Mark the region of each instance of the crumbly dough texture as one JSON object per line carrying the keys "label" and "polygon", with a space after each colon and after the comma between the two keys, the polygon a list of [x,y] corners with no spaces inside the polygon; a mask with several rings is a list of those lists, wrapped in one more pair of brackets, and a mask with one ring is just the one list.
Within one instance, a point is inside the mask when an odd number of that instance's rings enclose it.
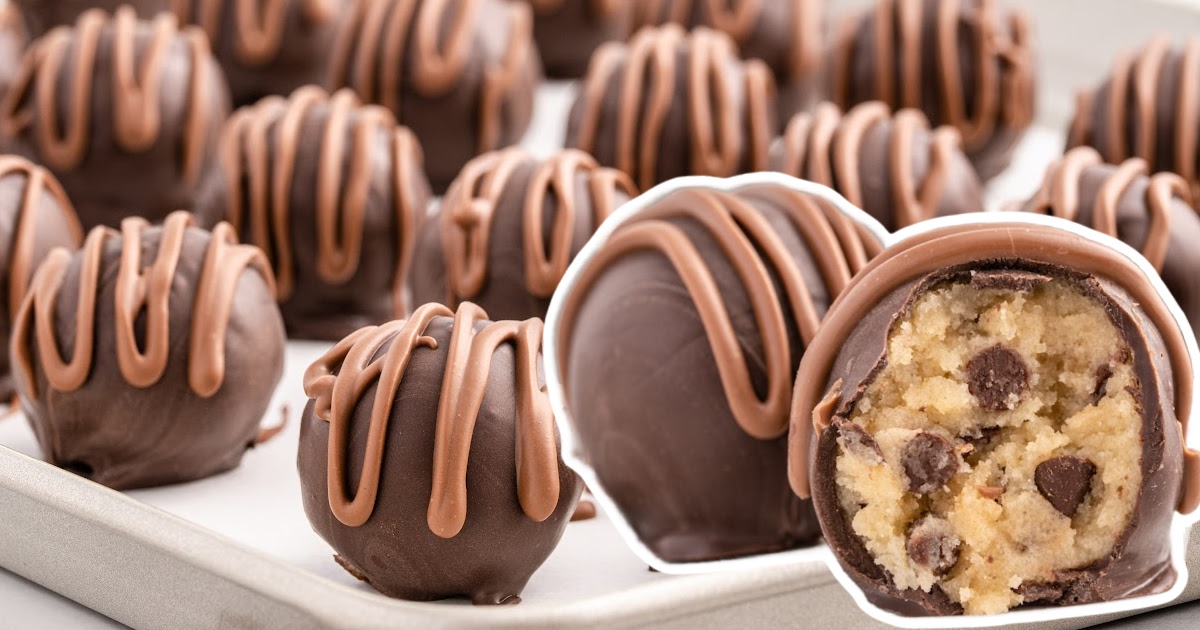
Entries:
{"label": "crumbly dough texture", "polygon": [[[836,469],[839,504],[866,548],[900,589],[941,589],[968,614],[1000,613],[1023,602],[1022,589],[1053,581],[1055,571],[1082,568],[1109,555],[1132,519],[1141,482],[1140,409],[1130,350],[1102,304],[1065,281],[1050,280],[1025,291],[974,287],[968,282],[943,283],[920,295],[907,313],[893,324],[887,346],[887,362],[856,402],[840,432]],[[994,378],[971,377],[970,362],[982,353],[1011,355],[1013,350],[1025,361],[1024,389],[997,369],[982,370]],[[952,446],[944,485],[926,493],[914,489],[913,470],[937,471],[937,444]],[[996,406],[994,396],[974,395],[990,387],[1007,387]],[[1049,497],[1060,503],[1071,502],[1070,508],[1056,508]]]}

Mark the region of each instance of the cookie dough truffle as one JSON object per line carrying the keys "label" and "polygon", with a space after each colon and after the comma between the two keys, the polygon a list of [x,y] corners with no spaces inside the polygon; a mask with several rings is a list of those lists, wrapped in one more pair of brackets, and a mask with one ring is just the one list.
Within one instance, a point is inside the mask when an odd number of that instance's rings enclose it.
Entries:
{"label": "cookie dough truffle", "polygon": [[246,105],[268,95],[286,95],[305,85],[323,83],[329,52],[341,24],[349,14],[355,2],[341,0],[173,0],[172,8],[183,22],[199,26],[209,37],[214,53],[224,72],[235,105]]}
{"label": "cookie dough truffle", "polygon": [[[16,149],[53,171],[73,201],[84,227],[115,226],[126,216],[140,216],[155,223],[177,209],[194,209],[207,195],[216,193],[220,175],[216,155],[220,132],[230,109],[224,81],[203,33],[195,28],[178,29],[176,17],[164,13],[150,21],[139,20],[131,7],[121,7],[113,17],[94,9],[83,14],[73,28],[57,28],[34,43],[0,109],[0,132],[15,140]],[[199,216],[201,225],[212,225],[211,217]]]}
{"label": "cookie dough truffle", "polygon": [[1068,147],[1091,146],[1109,163],[1115,164],[1133,156],[1145,160],[1152,172],[1169,171],[1182,176],[1191,188],[1193,198],[1200,199],[1200,173],[1197,169],[1200,152],[1200,37],[1189,38],[1182,46],[1173,47],[1169,38],[1162,36],[1154,39],[1140,52],[1124,54],[1118,58],[1109,77],[1095,90],[1080,92],[1067,143]]}
{"label": "cookie dough truffle", "polygon": [[819,533],[811,506],[787,491],[785,434],[796,367],[824,312],[850,278],[878,248],[847,218],[820,199],[777,185],[757,185],[731,193],[692,187],[668,194],[620,226],[594,257],[587,260],[575,286],[565,294],[562,319],[556,324],[562,384],[581,455],[642,542],[661,559],[670,562],[706,561],[783,550],[813,543]]}
{"label": "cookie dough truffle", "polygon": [[632,31],[636,0],[525,0],[534,8],[534,36],[548,77],[566,79],[585,75],[592,52],[607,41],[625,41]]}
{"label": "cookie dough truffle", "polygon": [[982,186],[960,147],[960,136],[955,129],[943,126],[931,130],[928,120],[919,110],[905,109],[893,115],[883,102],[871,102],[856,106],[844,115],[833,104],[823,103],[812,113],[800,113],[791,119],[782,138],[772,147],[770,167],[774,170],[829,186],[866,211],[891,231],[934,217],[984,211]]}
{"label": "cookie dough truffle", "polygon": [[169,9],[173,0],[9,0],[8,4],[16,7],[23,15],[28,34],[32,38],[37,38],[57,26],[68,26],[74,24],[81,15],[90,9],[98,9],[110,14],[123,6],[129,6],[142,18],[151,18]]}
{"label": "cookie dough truffle", "polygon": [[686,175],[727,176],[766,169],[770,141],[776,132],[776,87],[770,71],[760,60],[738,61],[733,41],[723,34],[703,27],[687,32],[675,25],[640,30],[628,44],[609,43],[596,52],[581,91],[570,113],[566,144],[594,155],[600,163],[627,172],[643,191],[674,177]]}
{"label": "cookie dough truffle", "polygon": [[794,488],[803,496],[811,493],[825,538],[848,574],[877,606],[904,614],[992,614],[1024,604],[1065,605],[1099,602],[1166,591],[1177,577],[1170,560],[1170,526],[1175,509],[1193,510],[1200,487],[1200,454],[1185,451],[1184,432],[1190,412],[1192,373],[1183,333],[1148,276],[1123,254],[1061,226],[992,222],[936,228],[898,243],[871,262],[829,312],[799,371],[792,423],[791,474]]}
{"label": "cookie dough truffle", "polygon": [[1188,184],[1180,177],[1171,173],[1151,173],[1145,160],[1130,157],[1118,166],[1105,164],[1099,154],[1089,147],[1076,147],[1049,168],[1041,188],[1025,206],[1025,210],[1072,220],[1122,240],[1140,251],[1154,267],[1193,325],[1193,329],[1200,335],[1200,279],[1196,273],[1200,266],[1200,251],[1195,247],[1200,241],[1200,214],[1192,207]]}
{"label": "cookie dough truffle", "polygon": [[599,166],[591,156],[576,150],[566,150],[542,161],[522,149],[513,148],[483,155],[469,163],[442,200],[439,215],[424,228],[412,282],[414,303],[441,302],[453,307],[468,300],[479,305],[498,320],[545,317],[551,297],[572,260],[598,227],[614,210],[637,194],[631,180],[623,172]]}
{"label": "cookie dough truffle", "polygon": [[302,420],[298,463],[305,511],[315,531],[336,550],[338,564],[386,595],[419,601],[465,596],[477,604],[513,604],[528,580],[558,544],[582,490],[582,482],[561,460],[554,419],[540,373],[541,320],[490,322],[480,307],[465,302],[456,313],[439,304],[422,305],[408,320],[365,328],[344,339],[308,369],[303,386],[310,399]]}
{"label": "cookie dough truffle", "polygon": [[0,306],[0,345],[5,351],[0,353],[0,401],[10,401],[16,394],[10,368],[9,333],[34,272],[52,249],[60,247],[73,251],[82,243],[82,231],[72,206],[61,186],[48,171],[16,156],[0,155],[0,295],[4,301]]}
{"label": "cookie dough truffle", "polygon": [[1035,95],[1034,59],[1030,30],[1025,14],[1019,10],[1005,11],[993,0],[880,0],[872,9],[842,19],[828,63],[832,99],[844,108],[866,101],[881,100],[893,108],[916,108],[925,112],[933,126],[949,125],[960,131],[965,152],[985,182],[1008,167],[1012,151],[1033,119]]}
{"label": "cookie dough truffle", "polygon": [[14,323],[12,349],[14,376],[23,409],[48,462],[115,489],[129,489],[193,480],[236,468],[244,452],[256,443],[260,424],[283,368],[284,328],[273,296],[273,280],[266,258],[258,248],[238,244],[229,224],[219,224],[212,233],[195,227],[187,212],[170,214],[162,227],[151,227],[139,217],[123,220],[120,233],[102,226],[90,232],[80,253],[56,248],[39,269]]}
{"label": "cookie dough truffle", "polygon": [[541,64],[532,38],[533,18],[529,5],[503,0],[364,0],[355,3],[351,14],[334,43],[329,74],[330,89],[350,87],[366,102],[383,105],[394,113],[399,123],[411,128],[426,149],[426,168],[435,192],[442,193],[464,165],[477,155],[517,143],[530,124],[536,87],[541,78]]}
{"label": "cookie dough truffle", "polygon": [[313,85],[297,90],[290,98],[271,97],[234,113],[225,129],[221,149],[226,195],[218,198],[205,213],[224,215],[245,241],[263,249],[270,258],[278,283],[278,297],[290,337],[336,341],[364,326],[387,322],[409,312],[405,289],[418,229],[429,200],[429,185],[423,172],[421,147],[411,132],[395,124],[393,116],[383,107],[362,105],[350,90],[341,90],[331,96]]}

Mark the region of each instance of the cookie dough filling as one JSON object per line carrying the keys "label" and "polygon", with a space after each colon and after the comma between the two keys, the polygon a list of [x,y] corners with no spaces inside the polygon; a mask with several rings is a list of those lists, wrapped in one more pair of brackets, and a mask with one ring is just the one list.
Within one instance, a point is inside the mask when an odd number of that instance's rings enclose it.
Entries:
{"label": "cookie dough filling", "polygon": [[897,588],[929,591],[937,586],[968,614],[992,614],[1039,599],[1058,571],[1080,569],[1107,557],[1131,523],[1142,481],[1140,448],[1142,415],[1131,351],[1103,304],[1070,282],[1041,277],[1018,288],[974,281],[948,281],[926,290],[893,325],[887,343],[887,359],[846,416],[835,421],[839,432],[836,465],[837,498],[850,526],[878,565],[888,571]]}

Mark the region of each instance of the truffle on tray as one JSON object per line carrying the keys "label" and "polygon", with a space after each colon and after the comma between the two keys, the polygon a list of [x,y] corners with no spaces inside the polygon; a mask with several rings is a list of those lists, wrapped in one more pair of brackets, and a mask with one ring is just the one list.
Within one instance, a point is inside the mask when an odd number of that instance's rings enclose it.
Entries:
{"label": "truffle on tray", "polygon": [[550,403],[540,374],[542,321],[490,321],[482,309],[468,301],[455,312],[440,304],[424,304],[407,320],[361,329],[340,342],[306,371],[303,385],[310,400],[303,414],[297,462],[305,511],[314,530],[335,549],[337,562],[356,577],[389,596],[421,601],[466,596],[477,604],[514,604],[530,577],[553,551],[566,528],[584,485],[562,461]]}
{"label": "truffle on tray", "polygon": [[196,227],[186,211],[170,214],[162,226],[151,227],[140,217],[123,220],[120,232],[100,226],[87,235],[83,249],[73,254],[62,248],[52,251],[38,271],[15,319],[12,336],[13,373],[22,406],[47,461],[114,489],[130,489],[199,479],[237,467],[245,451],[260,440],[260,424],[283,370],[285,338],[269,264],[258,248],[238,244],[231,226],[221,223],[211,232]]}
{"label": "truffle on tray", "polygon": [[1200,454],[1184,449],[1192,395],[1192,367],[1185,335],[1150,275],[1119,251],[1087,237],[1066,221],[1051,225],[1014,220],[934,226],[893,245],[858,275],[829,313],[804,358],[797,379],[790,448],[792,485],[801,496],[812,496],[826,541],[849,576],[878,607],[905,615],[994,614],[1023,604],[1070,605],[1112,600],[1167,591],[1176,580],[1169,533],[1174,512],[1194,510],[1200,491]]}
{"label": "truffle on tray", "polygon": [[72,25],[85,12],[91,9],[98,9],[111,14],[123,6],[128,6],[135,10],[140,18],[150,18],[168,9],[174,0],[8,0],[7,4],[14,6],[22,13],[29,35],[34,38],[41,36],[55,27]]}
{"label": "truffle on tray", "polygon": [[592,52],[606,41],[624,41],[632,33],[635,8],[638,0],[524,0],[534,8],[534,35],[547,75],[553,78],[576,78],[585,75]]}

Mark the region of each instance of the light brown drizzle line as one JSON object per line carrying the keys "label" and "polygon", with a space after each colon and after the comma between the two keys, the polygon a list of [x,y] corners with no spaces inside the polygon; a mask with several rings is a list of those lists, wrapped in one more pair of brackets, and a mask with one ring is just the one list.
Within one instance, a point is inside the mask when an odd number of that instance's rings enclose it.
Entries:
{"label": "light brown drizzle line", "polygon": [[[104,72],[96,68],[104,33],[112,32],[112,136],[117,147],[133,153],[148,151],[160,138],[163,128],[161,113],[161,92],[166,75],[169,50],[181,40],[189,54],[186,102],[202,106],[187,106],[180,143],[182,180],[188,184],[196,183],[203,162],[204,134],[213,117],[206,105],[214,87],[204,66],[211,58],[208,41],[203,32],[191,26],[180,30],[175,15],[159,14],[147,27],[151,34],[143,46],[138,44],[139,21],[131,6],[120,6],[111,19],[101,10],[90,10],[82,14],[73,28],[59,26],[36,41],[25,57],[12,87],[0,105],[0,132],[16,137],[32,126],[41,159],[52,168],[72,171],[87,157],[92,136],[93,112],[103,109],[93,105],[93,79]],[[67,90],[66,109],[60,109],[60,91]]]}
{"label": "light brown drizzle line", "polygon": [[[623,258],[645,251],[657,252],[668,259],[694,301],[712,349],[724,391],[735,420],[745,433],[762,440],[777,438],[787,430],[792,385],[791,357],[803,349],[790,347],[781,297],[777,294],[767,265],[775,270],[805,346],[814,338],[820,320],[811,293],[798,264],[754,200],[768,201],[779,208],[807,244],[831,295],[837,295],[877,249],[866,245],[850,221],[828,205],[808,195],[777,187],[762,187],[732,195],[709,190],[684,189],[658,202],[618,229],[586,265],[565,303],[561,365],[566,365],[576,318],[587,293],[604,272]],[[728,261],[743,284],[761,337],[767,385],[765,401],[757,397],[749,369],[721,291],[704,256],[681,228],[671,223],[670,219],[687,219],[704,228],[716,241],[720,254]]]}
{"label": "light brown drizzle line", "polygon": [[[310,366],[304,376],[305,393],[314,400],[315,416],[330,423],[327,481],[330,509],[342,524],[353,527],[365,524],[375,509],[393,405],[411,357],[418,347],[438,349],[437,341],[423,333],[434,317],[455,317],[437,410],[431,495],[427,516],[430,531],[443,538],[452,538],[462,530],[467,518],[467,467],[473,433],[487,387],[493,356],[500,346],[512,341],[516,359],[516,432],[517,492],[522,509],[529,518],[540,523],[553,514],[559,500],[559,468],[553,416],[547,394],[539,384],[537,370],[543,326],[539,319],[493,322],[476,331],[476,323],[488,319],[484,310],[467,301],[455,313],[435,302],[419,307],[407,321],[396,321],[355,331]],[[352,498],[347,495],[349,433],[355,410],[366,390],[378,381],[371,413],[362,471]],[[374,358],[389,340],[391,345],[380,358]]]}
{"label": "light brown drizzle line", "polygon": [[[523,194],[522,220],[525,280],[529,294],[545,298],[551,296],[569,265],[576,221],[581,210],[591,210],[593,230],[614,211],[617,204],[616,193],[621,191],[628,199],[636,196],[636,190],[628,176],[618,170],[600,167],[594,158],[582,151],[567,149],[536,165]],[[511,178],[518,169],[537,160],[526,151],[515,147],[480,156],[467,164],[442,201],[440,232],[447,271],[448,305],[472,298],[483,290],[487,282],[492,223],[500,200],[511,184]],[[555,213],[550,230],[550,249],[546,251],[543,218],[546,203],[552,196],[555,201]],[[576,198],[576,179],[585,176],[588,193],[586,200]]]}
{"label": "light brown drizzle line", "polygon": [[[937,0],[935,33],[924,34],[923,2],[880,0],[873,9],[875,58],[871,62],[875,71],[874,96],[894,109],[904,108],[927,109],[935,104],[923,102],[922,86],[927,83],[926,72],[933,72],[945,124],[959,129],[965,149],[971,151],[986,143],[992,136],[998,124],[1011,128],[1024,128],[1033,121],[1034,68],[1029,24],[1023,12],[1014,10],[1008,14],[1008,37],[1001,34],[994,0],[978,0],[976,9],[963,20],[974,30],[970,40],[976,49],[967,57],[976,59],[974,96],[967,100],[958,50],[958,22],[964,11],[963,0]],[[842,21],[831,59],[831,91],[834,101],[845,108],[849,103],[856,56],[855,40],[865,17],[861,14],[847,17]],[[937,68],[926,68],[922,60],[922,45],[937,46]],[[893,70],[899,64],[899,86]],[[974,102],[973,111],[967,111],[967,102]]]}
{"label": "light brown drizzle line", "polygon": [[[229,190],[228,219],[240,234],[248,221],[251,243],[273,254],[281,301],[290,298],[296,286],[291,224],[296,164],[305,150],[319,155],[318,170],[311,201],[314,205],[314,231],[317,243],[316,268],[321,281],[340,285],[354,276],[361,262],[365,210],[371,190],[372,172],[380,157],[376,153],[378,135],[387,133],[391,171],[388,175],[392,190],[397,234],[393,297],[396,317],[407,313],[404,286],[413,257],[417,215],[425,209],[418,208],[409,183],[412,173],[422,170],[422,150],[410,130],[397,126],[391,113],[380,107],[362,105],[351,90],[340,90],[331,96],[313,85],[298,89],[290,98],[268,97],[254,106],[237,110],[226,125],[221,144],[222,161]],[[329,111],[319,138],[302,137],[304,120],[324,106]],[[347,146],[347,129],[351,136]]]}
{"label": "light brown drizzle line", "polygon": [[[1160,274],[1166,258],[1171,231],[1171,205],[1177,198],[1191,208],[1191,196],[1186,182],[1178,175],[1164,172],[1150,175],[1146,161],[1139,158],[1130,158],[1122,163],[1106,178],[1097,191],[1092,214],[1091,228],[1117,238],[1117,213],[1120,200],[1139,178],[1150,176],[1143,200],[1148,215],[1148,224],[1146,240],[1140,251]],[[1062,159],[1049,167],[1042,185],[1033,198],[1031,211],[1076,221],[1081,211],[1080,192],[1082,188],[1082,178],[1089,169],[1104,165],[1104,160],[1094,148],[1083,146],[1068,151]]]}
{"label": "light brown drizzle line", "polygon": [[10,248],[8,288],[8,310],[10,321],[15,320],[34,271],[33,259],[38,223],[42,215],[40,208],[42,195],[49,195],[55,202],[67,226],[70,241],[77,247],[83,240],[82,229],[70,201],[60,183],[45,169],[21,157],[10,155],[0,155],[0,181],[10,177],[24,177],[24,183],[15,217],[16,225]]}
{"label": "light brown drizzle line", "polygon": [[[194,224],[190,214],[180,211],[167,216],[154,262],[142,271],[142,233],[149,225],[143,218],[126,218],[121,225],[121,254],[115,282],[114,333],[119,368],[128,384],[142,389],[158,382],[166,368],[170,350],[169,324],[171,291],[182,250],[185,231]],[[38,396],[31,347],[34,343],[50,386],[60,392],[72,392],[86,384],[92,368],[100,284],[107,271],[101,265],[107,239],[119,236],[111,228],[99,227],[89,233],[82,249],[72,358],[64,360],[57,341],[56,307],[73,255],[61,247],[52,251],[35,275],[30,293],[22,304],[13,327],[13,369],[21,371],[33,398]],[[188,383],[194,394],[206,399],[219,391],[224,378],[225,336],[239,278],[249,267],[260,272],[272,292],[275,284],[264,254],[256,248],[237,244],[235,232],[228,223],[220,223],[212,232],[193,299],[188,353]],[[135,330],[136,319],[145,313],[145,338],[139,342]]]}
{"label": "light brown drizzle line", "polygon": [[[814,112],[797,114],[788,124],[783,139],[783,172],[835,188],[854,205],[863,207],[865,200],[859,174],[864,137],[877,125],[892,122],[887,140],[888,170],[897,230],[935,216],[948,183],[951,160],[960,143],[960,136],[953,127],[942,126],[931,131],[927,118],[919,110],[902,109],[893,116],[885,103],[874,101],[855,106],[843,116],[835,105],[828,103],[819,104]],[[929,166],[924,178],[918,182],[913,169],[913,157],[916,150],[915,135],[930,131]]]}
{"label": "light brown drizzle line", "polygon": [[[1191,360],[1181,329],[1158,293],[1149,284],[1133,262],[1115,251],[1059,228],[1027,224],[982,223],[941,228],[916,235],[884,251],[857,274],[826,315],[820,336],[809,345],[795,380],[789,448],[788,474],[791,487],[800,498],[810,497],[809,461],[810,439],[814,430],[825,421],[813,410],[833,410],[840,395],[840,380],[826,393],[825,388],[840,349],[863,315],[894,289],[924,275],[959,264],[990,259],[1017,258],[1053,264],[1105,277],[1125,289],[1162,335],[1173,371],[1176,414],[1182,437],[1185,441],[1193,401]],[[1187,447],[1184,441],[1184,474],[1179,511],[1187,514],[1200,505],[1200,452]]]}
{"label": "light brown drizzle line", "polygon": [[330,21],[334,16],[338,0],[172,0],[172,10],[183,22],[194,22],[215,42],[224,32],[224,13],[230,4],[234,5],[233,33],[235,52],[240,62],[250,65],[260,66],[272,62],[279,53],[284,37],[284,27],[294,6],[300,5],[300,15],[308,25],[317,25]]}
{"label": "light brown drizzle line", "polygon": [[[1078,93],[1076,114],[1069,133],[1068,146],[1090,145],[1096,147],[1106,162],[1115,163],[1130,157],[1139,157],[1161,169],[1169,165],[1156,165],[1156,144],[1158,132],[1157,102],[1160,82],[1175,80],[1178,91],[1173,129],[1175,136],[1174,164],[1169,166],[1190,184],[1192,197],[1200,200],[1200,179],[1197,172],[1197,141],[1200,137],[1200,122],[1195,114],[1200,108],[1200,38],[1189,38],[1183,47],[1176,73],[1169,76],[1162,73],[1167,58],[1171,53],[1170,39],[1165,35],[1154,38],[1141,52],[1122,54],[1115,63],[1106,95],[1087,91]],[[1107,99],[1108,117],[1102,120],[1095,119],[1096,99]],[[1096,137],[1097,127],[1104,128],[1108,142],[1100,147]]]}
{"label": "light brown drizzle line", "polygon": [[[500,25],[479,23],[482,0],[430,0],[397,2],[392,0],[363,0],[356,3],[351,16],[340,31],[333,46],[328,84],[333,87],[351,87],[366,101],[383,105],[397,115],[403,125],[401,95],[412,93],[420,97],[433,98],[445,95],[461,81],[472,52],[478,44],[475,35],[476,29],[500,29]],[[533,53],[531,7],[520,2],[505,2],[501,5],[508,16],[508,36],[503,57],[498,64],[488,60],[479,94],[478,153],[500,148],[503,106],[518,82],[523,68]],[[413,87],[401,89],[406,81]]]}
{"label": "light brown drizzle line", "polygon": [[[579,123],[578,148],[593,154],[610,76],[622,72],[618,93],[615,166],[633,177],[640,188],[648,189],[657,183],[657,160],[664,124],[675,97],[676,72],[687,72],[687,94],[683,97],[688,111],[691,174],[729,176],[737,173],[745,155],[749,154],[751,170],[765,170],[771,134],[771,111],[775,87],[769,71],[761,61],[738,62],[731,39],[720,33],[700,26],[687,34],[675,24],[640,30],[627,45],[610,41],[595,52],[582,90],[583,108]],[[728,88],[730,66],[741,66],[745,97],[744,109]],[[677,69],[677,51],[688,49],[688,67]]]}

